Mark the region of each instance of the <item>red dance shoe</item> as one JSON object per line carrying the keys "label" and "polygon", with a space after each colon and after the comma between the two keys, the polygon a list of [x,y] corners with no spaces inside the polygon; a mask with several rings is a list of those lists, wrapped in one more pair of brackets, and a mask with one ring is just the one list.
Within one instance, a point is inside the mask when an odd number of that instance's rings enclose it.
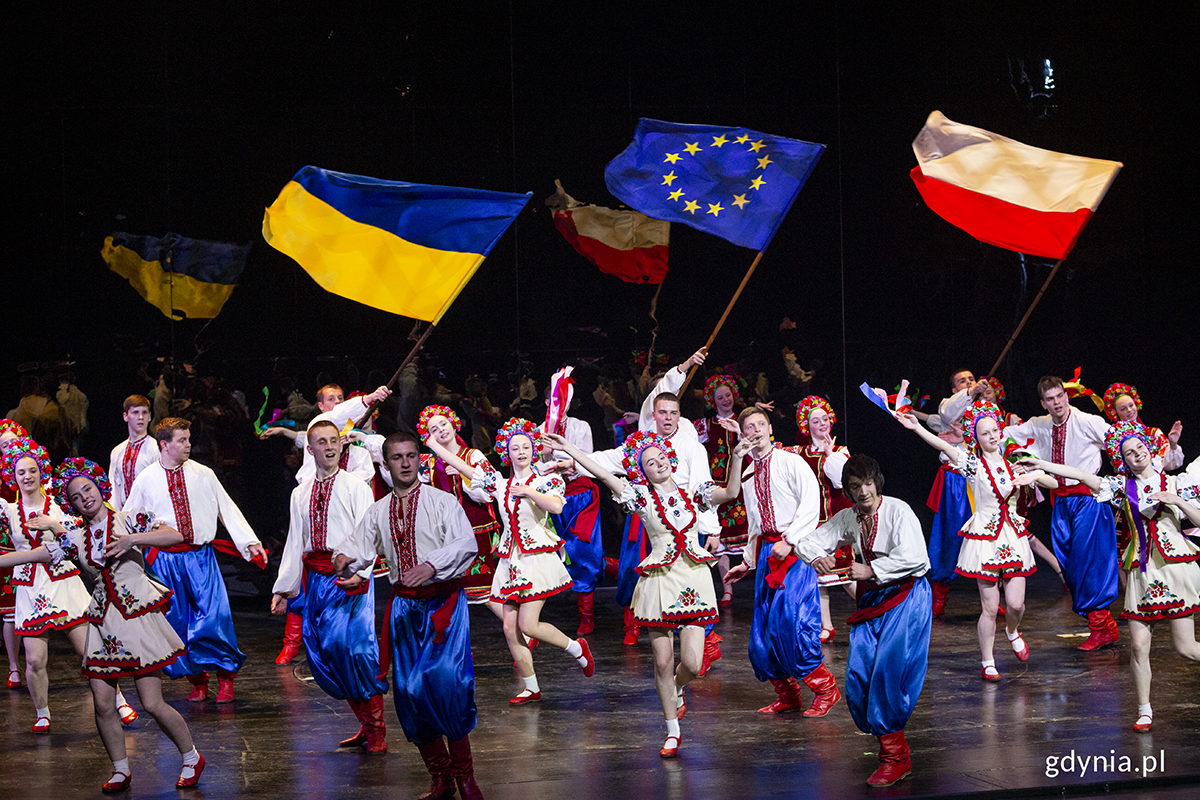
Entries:
{"label": "red dance shoe", "polygon": [[1152,716],[1148,714],[1143,714],[1138,716],[1133,727],[1134,730],[1140,732],[1147,732],[1151,730],[1152,722]]}
{"label": "red dance shoe", "polygon": [[227,704],[234,702],[234,692],[233,681],[236,673],[223,670],[218,670],[218,691],[216,701],[219,704]]}
{"label": "red dance shoe", "polygon": [[1090,637],[1077,648],[1084,651],[1092,651],[1109,644],[1116,643],[1120,637],[1116,622],[1106,608],[1089,612],[1087,616],[1089,625]]}
{"label": "red dance shoe", "polygon": [[687,703],[682,686],[678,691],[677,696],[677,720],[681,720],[685,717],[687,710]]}
{"label": "red dance shoe", "polygon": [[[676,758],[678,755],[678,750],[681,744],[681,736],[672,735],[668,735],[664,741],[662,748],[660,750],[660,757],[665,758]],[[675,746],[669,746],[673,741]]]}
{"label": "red dance shoe", "polygon": [[195,675],[190,675],[186,678],[194,687],[192,693],[188,696],[188,701],[194,703],[206,701],[209,693],[209,674],[205,671]]}
{"label": "red dance shoe", "polygon": [[[184,766],[181,771],[180,776],[175,784],[176,788],[189,788],[197,786],[206,764],[204,757],[200,755],[199,762],[194,766]],[[190,772],[190,775],[186,774]]]}
{"label": "red dance shoe", "polygon": [[1023,662],[1028,660],[1030,653],[1027,644],[1021,636],[1011,641],[1016,658],[1020,661]]}
{"label": "red dance shoe", "polygon": [[126,726],[130,725],[138,719],[138,712],[127,703],[125,703],[117,707],[117,710],[121,723]]}
{"label": "red dance shoe", "polygon": [[811,706],[802,713],[804,717],[818,717],[826,715],[842,696],[838,688],[834,677],[823,663],[804,678],[805,685],[816,694]]}
{"label": "red dance shoe", "polygon": [[822,628],[819,637],[820,644],[826,643],[832,640],[836,632],[836,628]]}
{"label": "red dance shoe", "polygon": [[584,676],[589,678],[593,676],[595,669],[595,661],[592,655],[587,640],[580,638],[575,641],[581,646],[582,652],[582,657],[586,660],[582,667]]}
{"label": "red dance shoe", "polygon": [[114,794],[124,791],[130,787],[131,777],[129,774],[114,771],[110,779],[101,786],[101,791],[106,794]]}
{"label": "red dance shoe", "polygon": [[726,592],[721,598],[718,602],[718,607],[728,607],[732,606],[733,596],[732,592]]}
{"label": "red dance shoe", "polygon": [[51,721],[49,717],[39,716],[35,721],[35,722],[31,729],[34,734],[42,735],[50,733],[51,728]]}
{"label": "red dance shoe", "polygon": [[526,689],[509,700],[509,705],[521,705],[540,701],[542,697],[541,692],[532,692]]}
{"label": "red dance shoe", "polygon": [[776,714],[802,710],[799,687],[791,677],[785,680],[769,679],[778,696],[778,700],[756,711],[761,714]]}
{"label": "red dance shoe", "polygon": [[286,623],[282,649],[275,660],[275,664],[281,666],[288,665],[298,654],[302,641],[302,627],[303,619],[300,614],[289,612],[286,616]]}
{"label": "red dance shoe", "polygon": [[902,730],[897,732],[883,735],[879,737],[880,745],[880,766],[870,777],[867,782],[871,786],[879,787],[890,786],[902,779],[912,774],[912,768],[909,748]]}
{"label": "red dance shoe", "polygon": [[995,666],[990,665],[985,667],[981,667],[981,676],[984,681],[993,682],[999,682],[1003,679]]}
{"label": "red dance shoe", "polygon": [[7,688],[13,689],[21,687],[21,673],[16,670],[11,670],[7,679]]}

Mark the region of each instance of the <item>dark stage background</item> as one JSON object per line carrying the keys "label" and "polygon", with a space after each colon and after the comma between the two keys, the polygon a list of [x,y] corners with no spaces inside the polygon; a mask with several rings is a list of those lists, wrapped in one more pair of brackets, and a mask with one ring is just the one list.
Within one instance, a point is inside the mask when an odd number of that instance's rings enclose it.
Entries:
{"label": "dark stage background", "polygon": [[[140,362],[161,355],[196,361],[203,374],[226,374],[255,405],[268,376],[293,373],[311,398],[318,368],[343,381],[399,365],[412,323],[325,293],[293,262],[261,241],[262,212],[295,171],[306,164],[384,178],[534,193],[532,201],[455,303],[430,341],[428,352],[460,389],[463,374],[513,372],[523,351],[540,383],[562,362],[587,355],[621,360],[650,341],[652,287],[621,283],[586,264],[553,229],[543,202],[557,177],[581,201],[615,206],[603,183],[603,166],[628,144],[639,116],[746,127],[829,145],[712,350],[718,365],[745,358],[778,373],[780,347],[791,346],[803,366],[823,362],[816,385],[830,394],[839,413],[838,441],[880,457],[892,491],[917,505],[925,496],[936,457],[860,398],[859,382],[890,388],[906,376],[937,401],[954,366],[987,371],[1051,266],[978,243],[925,208],[907,174],[915,163],[910,144],[930,110],[1047,149],[1125,162],[1124,169],[1000,371],[1011,411],[1041,414],[1033,388],[1039,375],[1084,368],[1084,381],[1099,392],[1116,379],[1139,386],[1149,425],[1185,420],[1184,448],[1196,453],[1194,233],[1190,139],[1195,49],[1179,20],[1135,6],[1103,14],[1094,6],[1049,3],[1029,13],[926,2],[920,12],[878,11],[869,4],[774,4],[608,3],[154,4],[121,10],[99,4],[44,3],[10,26],[8,65],[12,229],[4,283],[7,307],[0,400],[16,405],[18,363],[74,359],[78,384],[93,400],[87,454],[102,459],[124,435],[118,403],[131,391],[151,388],[135,376]],[[217,320],[170,323],[100,261],[103,238],[115,231],[256,243],[241,283]],[[658,346],[678,361],[704,341],[754,254],[678,224],[672,231],[671,270],[660,296]],[[1046,91],[1042,66],[1051,60],[1054,88]],[[779,331],[785,315],[798,329]]]}

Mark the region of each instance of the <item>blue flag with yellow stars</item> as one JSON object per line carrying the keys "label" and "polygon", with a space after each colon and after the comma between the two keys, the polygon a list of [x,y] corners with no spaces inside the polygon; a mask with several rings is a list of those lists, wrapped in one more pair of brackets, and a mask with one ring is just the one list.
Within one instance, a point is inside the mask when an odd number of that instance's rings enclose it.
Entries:
{"label": "blue flag with yellow stars", "polygon": [[641,118],[632,143],[607,166],[605,173],[608,190],[630,207],[650,217],[685,224],[755,250],[763,250],[770,241],[826,146],[739,128],[677,123]]}

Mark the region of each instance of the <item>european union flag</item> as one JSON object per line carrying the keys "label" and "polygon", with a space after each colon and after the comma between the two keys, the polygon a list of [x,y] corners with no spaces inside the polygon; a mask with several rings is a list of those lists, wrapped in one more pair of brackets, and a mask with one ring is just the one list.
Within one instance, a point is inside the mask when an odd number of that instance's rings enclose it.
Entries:
{"label": "european union flag", "polygon": [[739,128],[674,123],[644,118],[639,121],[632,144],[606,167],[606,183],[611,192],[629,206],[653,218],[683,223],[760,252],[767,246],[817,162],[825,146]]}

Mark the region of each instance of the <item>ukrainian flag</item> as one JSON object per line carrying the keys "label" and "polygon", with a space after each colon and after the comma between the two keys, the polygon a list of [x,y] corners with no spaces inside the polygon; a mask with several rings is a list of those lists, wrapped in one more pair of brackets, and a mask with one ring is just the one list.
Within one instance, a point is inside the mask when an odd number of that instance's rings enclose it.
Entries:
{"label": "ukrainian flag", "polygon": [[307,166],[296,173],[264,215],[263,236],[271,246],[293,258],[327,291],[381,310],[436,324],[528,201],[530,195],[388,181]]}
{"label": "ukrainian flag", "polygon": [[162,237],[117,233],[106,238],[101,254],[111,270],[126,279],[143,298],[171,319],[216,317],[229,298],[244,269],[251,246],[192,239],[171,232]]}

